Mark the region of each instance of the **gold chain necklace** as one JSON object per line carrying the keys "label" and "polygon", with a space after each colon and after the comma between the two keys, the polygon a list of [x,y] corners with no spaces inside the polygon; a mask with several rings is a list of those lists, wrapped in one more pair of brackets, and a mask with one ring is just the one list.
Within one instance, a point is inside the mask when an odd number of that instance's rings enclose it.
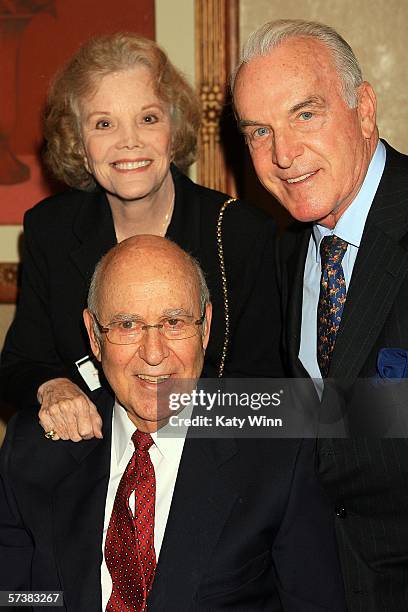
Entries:
{"label": "gold chain necklace", "polygon": [[164,219],[160,230],[158,235],[164,237],[166,234],[168,227],[170,223],[174,208],[174,195],[171,201],[170,205],[164,217]]}

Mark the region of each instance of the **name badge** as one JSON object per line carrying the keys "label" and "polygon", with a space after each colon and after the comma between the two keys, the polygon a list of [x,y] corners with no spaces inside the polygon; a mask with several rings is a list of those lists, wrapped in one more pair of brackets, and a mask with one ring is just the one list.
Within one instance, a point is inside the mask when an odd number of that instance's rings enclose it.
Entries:
{"label": "name badge", "polygon": [[93,391],[101,387],[99,376],[99,372],[92,361],[88,355],[75,362],[75,366],[76,365],[80,374],[90,390]]}

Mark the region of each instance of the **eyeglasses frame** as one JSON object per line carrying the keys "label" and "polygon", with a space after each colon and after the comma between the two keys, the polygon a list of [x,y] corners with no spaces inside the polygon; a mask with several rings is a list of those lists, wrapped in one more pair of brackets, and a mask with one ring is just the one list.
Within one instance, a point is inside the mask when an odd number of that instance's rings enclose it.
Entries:
{"label": "eyeglasses frame", "polygon": [[[119,346],[124,346],[137,344],[139,342],[124,343],[120,343],[112,342],[109,338],[108,334],[111,330],[110,325],[104,326],[101,324],[96,316],[94,312],[90,312],[91,315],[98,328],[100,334],[106,334],[107,341],[113,344]],[[145,324],[141,327],[143,332],[149,329],[157,329],[161,336],[167,340],[182,340],[187,339],[194,336],[189,336],[181,338],[169,338],[164,335],[161,331],[164,325],[160,323],[152,324]],[[189,325],[193,325],[197,326],[202,325],[205,319],[205,312],[204,310],[201,317]]]}

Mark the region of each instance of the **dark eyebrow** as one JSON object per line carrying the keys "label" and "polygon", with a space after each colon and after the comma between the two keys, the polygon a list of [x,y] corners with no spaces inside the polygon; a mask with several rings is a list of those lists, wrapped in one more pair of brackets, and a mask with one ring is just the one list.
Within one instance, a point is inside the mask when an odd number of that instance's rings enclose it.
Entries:
{"label": "dark eyebrow", "polygon": [[325,103],[323,99],[317,96],[313,96],[296,104],[292,107],[290,108],[289,113],[293,114],[298,112],[306,107],[322,107],[326,104]]}
{"label": "dark eyebrow", "polygon": [[242,119],[244,120],[239,120],[238,124],[239,128],[241,131],[246,127],[264,125],[259,121],[246,120]]}
{"label": "dark eyebrow", "polygon": [[[289,114],[294,114],[307,107],[321,107],[325,106],[325,100],[317,96],[312,96],[296,104],[289,109]],[[238,121],[239,130],[242,131],[247,127],[260,126],[266,125],[263,121],[257,120],[242,119]]]}

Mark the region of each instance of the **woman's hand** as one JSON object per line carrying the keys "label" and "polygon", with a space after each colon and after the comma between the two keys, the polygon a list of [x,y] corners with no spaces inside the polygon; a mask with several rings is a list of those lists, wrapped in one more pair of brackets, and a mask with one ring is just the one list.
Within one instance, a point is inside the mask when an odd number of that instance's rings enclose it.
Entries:
{"label": "woman's hand", "polygon": [[46,432],[54,430],[53,440],[64,439],[76,442],[89,439],[93,437],[102,438],[102,421],[94,404],[78,386],[66,378],[55,378],[44,383],[38,388],[37,397],[41,405],[39,413],[40,424]]}

